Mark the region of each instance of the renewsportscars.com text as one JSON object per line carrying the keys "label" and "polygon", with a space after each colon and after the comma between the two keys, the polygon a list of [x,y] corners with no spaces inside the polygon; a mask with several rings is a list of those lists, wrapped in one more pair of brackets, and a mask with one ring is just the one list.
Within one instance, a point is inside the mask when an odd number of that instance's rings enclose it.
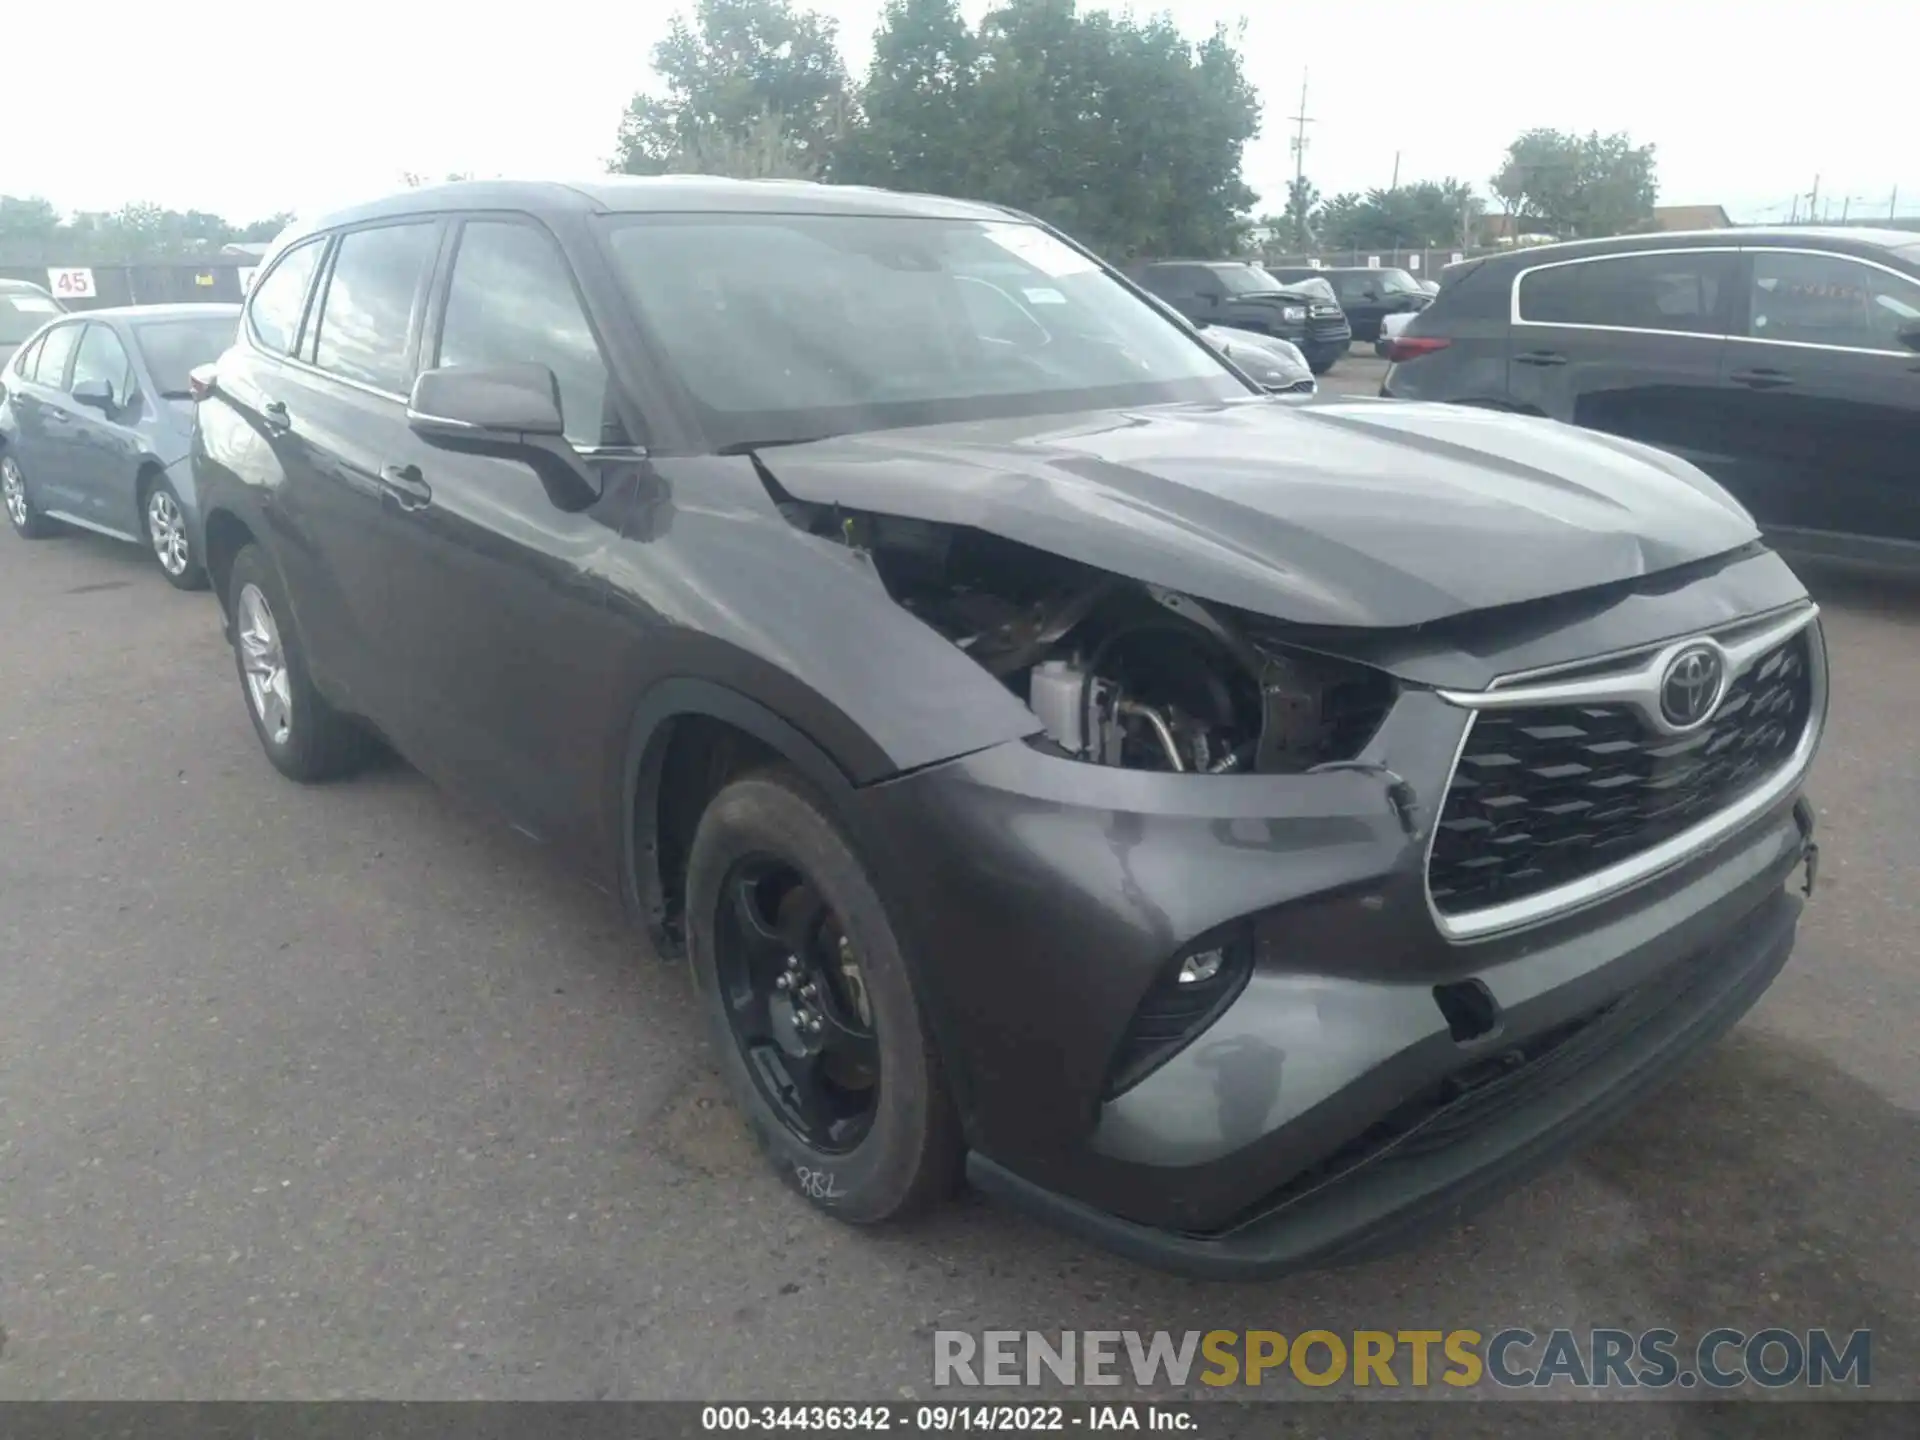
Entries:
{"label": "renewsportscars.com text", "polygon": [[1543,1333],[1513,1326],[1495,1330],[1263,1331],[936,1331],[934,1338],[935,1387],[1096,1386],[1183,1387],[1194,1382],[1213,1387],[1473,1387],[1485,1381],[1502,1388],[1731,1388],[1751,1383],[1766,1388],[1847,1386],[1866,1389],[1871,1383],[1871,1331],[1715,1328],[1688,1342],[1672,1329],[1556,1329]]}

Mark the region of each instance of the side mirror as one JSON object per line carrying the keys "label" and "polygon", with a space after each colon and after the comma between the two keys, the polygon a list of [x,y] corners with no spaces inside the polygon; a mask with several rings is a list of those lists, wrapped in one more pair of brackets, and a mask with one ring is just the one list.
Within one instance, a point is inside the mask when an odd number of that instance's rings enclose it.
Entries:
{"label": "side mirror", "polygon": [[499,366],[448,366],[422,372],[415,380],[407,414],[409,426],[430,443],[453,443],[463,449],[489,443],[516,445],[528,437],[557,438],[565,433],[557,380],[549,367],[531,363]]}
{"label": "side mirror", "polygon": [[107,381],[89,379],[76,384],[70,394],[75,403],[99,410],[104,414],[110,413],[117,407],[111,386]]}
{"label": "side mirror", "polygon": [[1920,320],[1906,322],[1896,333],[1896,337],[1902,345],[1911,350],[1920,352]]}
{"label": "side mirror", "polygon": [[548,366],[524,363],[498,366],[447,366],[423,372],[415,380],[407,410],[408,426],[427,443],[446,450],[520,461],[532,467],[555,506],[569,512],[585,509],[600,497],[600,484],[566,439],[557,379]]}

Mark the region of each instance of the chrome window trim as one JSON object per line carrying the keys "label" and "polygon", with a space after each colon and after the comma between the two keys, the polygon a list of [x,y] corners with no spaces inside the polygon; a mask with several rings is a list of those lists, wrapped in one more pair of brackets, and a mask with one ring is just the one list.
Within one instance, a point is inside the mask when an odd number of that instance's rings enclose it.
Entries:
{"label": "chrome window trim", "polygon": [[[1594,660],[1579,661],[1497,679],[1485,692],[1439,691],[1440,699],[1470,712],[1450,765],[1425,848],[1422,877],[1430,916],[1443,937],[1454,943],[1476,941],[1532,926],[1608,899],[1673,868],[1718,845],[1792,793],[1802,781],[1818,747],[1826,718],[1828,683],[1825,650],[1815,623],[1820,608],[1810,601],[1758,629],[1751,620]],[[1711,644],[1729,660],[1728,684],[1775,647],[1813,626],[1815,640],[1809,647],[1811,703],[1807,722],[1793,751],[1770,781],[1679,834],[1591,874],[1524,898],[1449,916],[1434,903],[1430,883],[1431,859],[1448,793],[1480,712],[1556,703],[1626,703],[1643,709],[1651,692],[1653,715],[1658,715],[1657,686],[1666,663],[1675,653],[1692,645]],[[1604,674],[1555,682],[1550,676],[1585,669],[1613,658],[1637,659],[1639,663]],[[1681,733],[1660,721],[1662,733]]]}
{"label": "chrome window trim", "polygon": [[1633,334],[1760,345],[1772,345],[1816,351],[1910,359],[1913,352],[1779,339],[1750,335],[1569,322],[1553,322],[1524,319],[1520,312],[1520,287],[1526,277],[1539,271],[1611,260],[1658,255],[1734,253],[1752,255],[1767,253],[1802,254],[1849,261],[1881,271],[1920,287],[1920,277],[1882,262],[1840,251],[1807,246],[1734,246],[1691,246],[1633,250],[1578,257],[1531,266],[1516,273],[1510,291],[1510,327],[1567,329],[1603,333]]}

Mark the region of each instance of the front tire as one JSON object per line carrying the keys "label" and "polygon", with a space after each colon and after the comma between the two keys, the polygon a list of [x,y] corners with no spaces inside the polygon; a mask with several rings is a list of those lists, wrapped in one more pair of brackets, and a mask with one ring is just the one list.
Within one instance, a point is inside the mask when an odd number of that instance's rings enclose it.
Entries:
{"label": "front tire", "polygon": [[893,928],[867,872],[823,805],[796,774],[772,768],[736,780],[721,791],[703,815],[690,851],[687,884],[688,946],[693,972],[713,1028],[720,1068],[758,1140],[785,1182],[822,1210],[848,1223],[873,1224],[905,1218],[953,1191],[962,1154],[958,1121]]}
{"label": "front tire", "polygon": [[170,482],[161,476],[146,491],[142,509],[149,546],[164,577],[176,588],[186,591],[197,591],[207,587],[207,574],[193,550],[182,503]]}
{"label": "front tire", "polygon": [[54,533],[54,523],[41,514],[33,504],[24,474],[15,457],[9,453],[0,455],[0,502],[15,533],[25,539],[40,539]]}
{"label": "front tire", "polygon": [[237,669],[250,720],[269,761],[285,776],[303,783],[316,783],[349,774],[363,762],[371,745],[368,735],[353,722],[333,709],[315,689],[291,623],[291,608],[264,554],[257,545],[247,545],[234,557],[228,581],[227,606]]}

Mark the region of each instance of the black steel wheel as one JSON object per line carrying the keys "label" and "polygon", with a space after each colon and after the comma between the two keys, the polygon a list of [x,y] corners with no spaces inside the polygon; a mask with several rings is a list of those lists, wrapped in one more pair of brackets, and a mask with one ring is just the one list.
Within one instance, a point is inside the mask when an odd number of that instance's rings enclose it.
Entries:
{"label": "black steel wheel", "polygon": [[867,1225],[905,1218],[951,1192],[959,1181],[962,1147],[959,1120],[898,938],[871,876],[821,793],[790,769],[773,766],[732,780],[717,794],[701,817],[688,857],[685,907],[690,964],[713,1027],[716,1060],[735,1100],[780,1176],[812,1204],[844,1221]]}
{"label": "black steel wheel", "polygon": [[863,975],[849,936],[814,884],[792,864],[767,856],[751,856],[734,864],[724,885],[725,904],[715,926],[714,959],[730,1032],[763,1098],[800,1140],[823,1155],[847,1154],[870,1132],[880,1093],[881,1059]]}

